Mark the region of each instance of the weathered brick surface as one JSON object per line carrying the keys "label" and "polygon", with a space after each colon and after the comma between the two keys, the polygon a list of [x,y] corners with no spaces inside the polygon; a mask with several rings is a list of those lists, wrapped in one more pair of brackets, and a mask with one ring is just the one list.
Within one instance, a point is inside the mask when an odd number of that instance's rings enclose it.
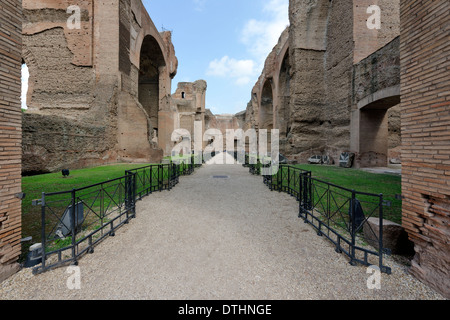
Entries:
{"label": "weathered brick surface", "polygon": [[20,0],[2,0],[0,4],[0,282],[13,273],[18,269],[17,259],[20,254],[21,224],[21,202],[14,196],[21,191],[21,106],[20,102],[21,84],[21,46],[22,6]]}
{"label": "weathered brick surface", "polygon": [[416,255],[412,263],[411,273],[423,281],[429,284],[450,298],[450,95],[448,89],[450,85],[449,71],[450,61],[449,51],[450,45],[448,39],[450,20],[449,14],[450,6],[449,1],[412,1],[402,0],[401,5],[401,66],[402,132],[403,193],[405,197],[403,208],[403,225],[409,233],[409,237],[415,244]]}

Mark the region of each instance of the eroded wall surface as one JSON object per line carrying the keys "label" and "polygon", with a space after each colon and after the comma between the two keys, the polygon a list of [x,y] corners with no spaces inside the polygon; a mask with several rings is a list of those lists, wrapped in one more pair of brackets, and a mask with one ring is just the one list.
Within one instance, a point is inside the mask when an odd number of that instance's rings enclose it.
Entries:
{"label": "eroded wall surface", "polygon": [[361,167],[384,167],[388,163],[399,163],[401,159],[400,154],[401,150],[400,104],[400,41],[397,37],[391,42],[354,65],[353,69],[352,92],[353,105],[352,112],[351,143],[351,150],[357,151],[357,165]]}

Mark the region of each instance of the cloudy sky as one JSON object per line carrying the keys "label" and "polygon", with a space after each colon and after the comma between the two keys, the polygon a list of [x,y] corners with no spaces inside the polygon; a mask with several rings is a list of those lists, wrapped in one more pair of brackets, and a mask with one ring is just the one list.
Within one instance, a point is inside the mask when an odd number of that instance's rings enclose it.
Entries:
{"label": "cloudy sky", "polygon": [[244,110],[251,97],[251,91],[261,73],[265,59],[276,44],[282,32],[289,25],[288,12],[288,0],[155,0],[142,0],[157,28],[161,30],[169,30],[173,32],[172,39],[179,62],[178,72],[172,83],[174,92],[178,82],[192,82],[199,79],[207,80],[208,85],[206,107],[216,114],[229,113],[233,114]]}
{"label": "cloudy sky", "polygon": [[[261,72],[266,58],[276,44],[281,33],[289,25],[288,14],[288,0],[142,0],[158,30],[169,30],[173,32],[172,39],[179,62],[178,72],[172,83],[172,92],[176,91],[177,82],[191,82],[201,79],[206,80],[208,84],[206,107],[216,114],[233,114],[244,110],[251,97],[251,91]],[[25,104],[25,95],[27,88],[27,70],[23,71],[23,107]]]}

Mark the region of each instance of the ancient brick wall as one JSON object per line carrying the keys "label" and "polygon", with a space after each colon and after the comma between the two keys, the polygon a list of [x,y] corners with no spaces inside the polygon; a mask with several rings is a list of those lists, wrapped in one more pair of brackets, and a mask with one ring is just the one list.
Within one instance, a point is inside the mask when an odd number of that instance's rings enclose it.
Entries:
{"label": "ancient brick wall", "polygon": [[[71,14],[67,9],[73,3],[68,0],[23,0],[23,49],[22,56],[30,71],[29,88],[27,96],[28,111],[24,119],[24,172],[55,171],[65,167],[76,168],[113,162],[158,162],[162,156],[162,148],[166,147],[165,142],[172,132],[173,118],[170,108],[171,79],[176,75],[177,63],[170,32],[161,33],[156,29],[141,0],[112,0],[107,2],[86,0],[76,2],[80,9],[80,28],[71,29],[69,21]],[[151,101],[138,93],[149,89],[146,85],[156,79],[157,83],[152,86],[151,96],[155,98]],[[155,62],[156,78],[150,78],[148,69]],[[160,147],[154,138],[155,132],[159,132]],[[160,116],[158,111],[168,111]],[[163,130],[158,130],[160,120]]]}
{"label": "ancient brick wall", "polygon": [[16,196],[21,190],[21,105],[20,101],[21,87],[21,44],[22,8],[20,0],[3,0],[0,6],[0,132],[0,282],[13,273],[18,269],[17,260],[20,254],[21,224],[21,202]]}
{"label": "ancient brick wall", "polygon": [[414,242],[416,254],[412,262],[411,273],[440,291],[450,299],[450,132],[450,97],[448,89],[450,84],[449,76],[450,58],[448,54],[450,47],[448,39],[450,20],[449,12],[450,5],[448,1],[414,1],[401,0],[401,81],[402,135],[403,143],[402,148],[403,200],[403,225],[409,234],[409,238]]}

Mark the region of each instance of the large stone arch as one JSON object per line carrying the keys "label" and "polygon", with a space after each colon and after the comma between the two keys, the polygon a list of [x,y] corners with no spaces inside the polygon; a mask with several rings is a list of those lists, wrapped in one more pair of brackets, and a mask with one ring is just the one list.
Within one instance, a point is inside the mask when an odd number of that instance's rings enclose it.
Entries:
{"label": "large stone arch", "polygon": [[[357,167],[385,167],[390,162],[399,161],[395,151],[390,154],[389,140],[392,130],[397,131],[400,140],[400,128],[392,128],[393,124],[389,122],[389,116],[395,114],[399,117],[398,105],[400,104],[400,77],[399,36],[384,47],[378,50],[354,66],[353,79],[353,104],[351,134],[351,142],[352,148],[357,154],[356,163]],[[393,146],[399,148],[401,146]]]}
{"label": "large stone arch", "polygon": [[274,116],[275,128],[279,129],[280,139],[280,152],[284,154],[286,150],[288,137],[290,129],[289,127],[290,111],[290,98],[291,66],[289,56],[288,44],[286,43],[285,49],[283,50],[281,55],[279,55],[283,57],[280,67],[278,75],[278,84],[277,89],[278,95],[276,108],[274,111]]}
{"label": "large stone arch", "polygon": [[162,69],[166,66],[164,55],[158,42],[153,36],[147,35],[142,42],[140,53],[139,68],[138,91],[138,99],[150,119],[150,126],[152,137],[156,142],[158,138],[160,101],[161,96],[160,87],[160,79],[163,75]]}
{"label": "large stone arch", "polygon": [[289,56],[289,27],[287,27],[280,37],[278,42],[269,55],[265,62],[265,66],[257,82],[253,88],[250,101],[246,112],[244,127],[269,130],[268,137],[271,138],[270,130],[275,129],[280,130],[280,141],[282,148],[286,144],[288,128],[287,121],[290,112],[289,103],[285,103],[288,98],[289,92],[290,72],[288,66],[290,65]]}
{"label": "large stone arch", "polygon": [[270,130],[274,129],[274,96],[273,79],[266,79],[263,84],[260,96],[259,124],[259,129],[263,129]]}

